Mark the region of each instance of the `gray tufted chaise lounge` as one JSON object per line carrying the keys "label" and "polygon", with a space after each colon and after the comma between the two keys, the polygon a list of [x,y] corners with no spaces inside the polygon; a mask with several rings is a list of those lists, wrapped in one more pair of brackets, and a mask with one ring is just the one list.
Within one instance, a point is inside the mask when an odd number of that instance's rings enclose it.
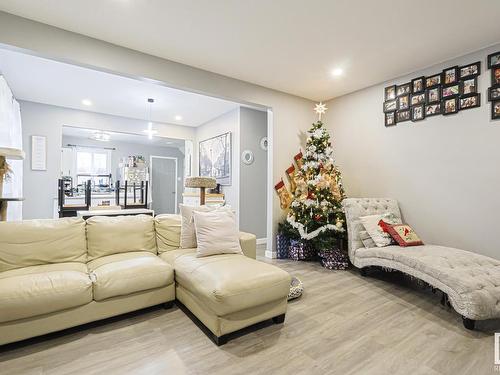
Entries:
{"label": "gray tufted chaise lounge", "polygon": [[359,237],[359,231],[364,229],[359,220],[360,216],[379,214],[389,212],[401,218],[398,202],[392,199],[362,198],[348,198],[343,201],[347,221],[349,258],[353,264],[361,270],[362,275],[366,274],[365,270],[371,266],[378,266],[396,270],[420,279],[447,294],[451,306],[463,317],[464,325],[467,329],[474,329],[475,321],[496,318],[500,318],[500,261],[489,257],[466,251],[453,248],[433,245],[406,247],[393,246],[370,248],[365,248]]}

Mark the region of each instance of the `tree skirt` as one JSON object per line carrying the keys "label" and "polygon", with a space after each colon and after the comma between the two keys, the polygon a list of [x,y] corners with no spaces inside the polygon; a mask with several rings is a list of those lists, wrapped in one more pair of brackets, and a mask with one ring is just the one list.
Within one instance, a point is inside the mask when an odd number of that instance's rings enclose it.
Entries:
{"label": "tree skirt", "polygon": [[290,291],[288,295],[288,301],[295,299],[301,296],[303,292],[303,285],[301,281],[301,280],[294,276],[292,276],[291,284],[290,287]]}

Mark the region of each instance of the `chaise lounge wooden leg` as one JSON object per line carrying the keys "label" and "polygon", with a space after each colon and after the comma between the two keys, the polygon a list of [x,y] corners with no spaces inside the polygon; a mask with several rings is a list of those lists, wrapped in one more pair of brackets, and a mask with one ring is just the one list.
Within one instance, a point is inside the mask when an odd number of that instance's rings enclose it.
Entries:
{"label": "chaise lounge wooden leg", "polygon": [[468,318],[463,317],[463,324],[466,329],[470,330],[474,330],[476,321]]}
{"label": "chaise lounge wooden leg", "polygon": [[281,315],[274,317],[272,319],[274,323],[275,324],[279,324],[284,323],[285,319],[285,314],[281,314]]}
{"label": "chaise lounge wooden leg", "polygon": [[164,303],[163,306],[164,309],[169,309],[173,307],[174,303],[174,301],[171,301]]}
{"label": "chaise lounge wooden leg", "polygon": [[360,268],[359,271],[361,276],[363,277],[367,277],[368,275],[368,267],[362,267],[364,268]]}

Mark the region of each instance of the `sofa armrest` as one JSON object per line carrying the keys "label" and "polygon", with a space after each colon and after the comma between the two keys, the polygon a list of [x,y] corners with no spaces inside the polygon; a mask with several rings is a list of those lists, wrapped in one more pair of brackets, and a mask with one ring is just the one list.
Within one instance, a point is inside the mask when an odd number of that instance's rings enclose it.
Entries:
{"label": "sofa armrest", "polygon": [[256,236],[253,234],[244,232],[240,232],[239,238],[240,242],[240,245],[245,256],[246,256],[250,258],[256,259]]}

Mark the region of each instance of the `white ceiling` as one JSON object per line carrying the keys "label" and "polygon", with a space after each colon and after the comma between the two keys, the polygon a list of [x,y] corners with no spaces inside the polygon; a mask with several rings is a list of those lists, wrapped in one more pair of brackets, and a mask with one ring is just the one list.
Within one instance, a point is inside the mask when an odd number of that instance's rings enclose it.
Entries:
{"label": "white ceiling", "polygon": [[[110,142],[98,142],[104,147],[112,147],[113,142],[124,142],[138,144],[144,144],[150,146],[156,146],[171,147],[183,149],[185,144],[185,140],[154,136],[152,140],[148,139],[147,135],[142,135],[119,132],[107,131],[105,132],[110,134]],[[62,135],[72,137],[89,140],[88,139],[95,133],[99,131],[95,129],[91,129],[67,126],[62,126]]]}
{"label": "white ceiling", "polygon": [[[223,0],[151,0],[147,1],[119,0],[108,1],[96,0],[0,0],[1,10],[137,50],[225,75],[315,100],[323,100],[350,92],[471,52],[500,41],[500,29],[499,25],[500,1],[484,0],[311,0],[259,0],[245,1]],[[346,73],[341,77],[333,78],[330,73],[334,68],[342,68]]]}
{"label": "white ceiling", "polygon": [[[168,123],[187,126],[198,126],[237,107],[236,103],[174,89],[155,84],[106,73],[8,50],[0,49],[0,72],[4,75],[14,94],[18,99],[114,115],[143,120],[148,120],[149,113],[148,109],[147,98],[154,98],[155,102],[152,107],[152,121],[157,122]],[[82,99],[89,99],[92,103],[91,107],[82,104]],[[175,120],[177,115],[182,116],[182,120]]]}

